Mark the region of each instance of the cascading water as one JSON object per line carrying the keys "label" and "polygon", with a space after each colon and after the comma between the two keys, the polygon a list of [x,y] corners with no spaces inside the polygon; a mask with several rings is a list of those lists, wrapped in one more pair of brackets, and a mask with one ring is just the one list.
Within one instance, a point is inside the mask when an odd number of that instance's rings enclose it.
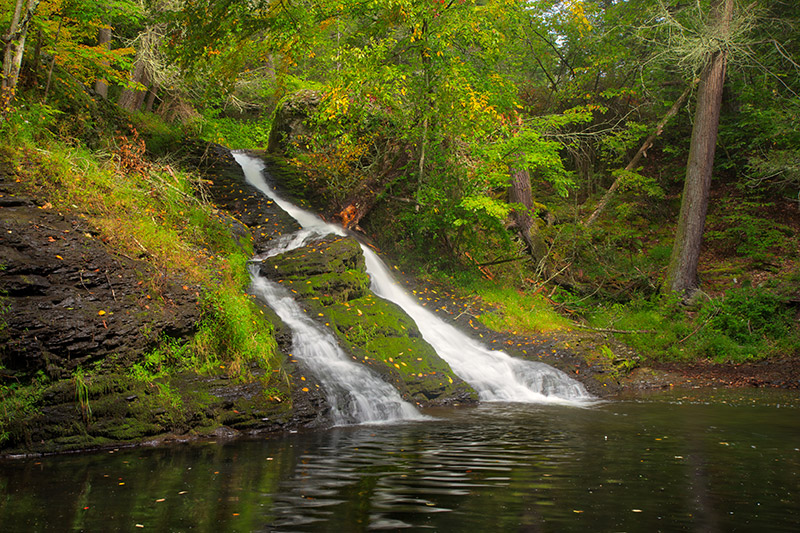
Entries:
{"label": "cascading water", "polygon": [[253,292],[269,305],[292,331],[292,346],[295,355],[313,370],[319,378],[331,407],[332,417],[335,424],[372,423],[424,418],[411,404],[402,400],[396,389],[371,373],[368,369],[351,361],[338,345],[333,335],[306,315],[302,309],[284,288],[257,275],[257,267],[251,270]]}
{"label": "cascading water", "polygon": [[556,402],[588,400],[592,398],[582,385],[562,372],[546,364],[513,358],[504,352],[489,350],[417,303],[410,295],[397,284],[386,266],[372,250],[363,246],[366,263],[366,267],[371,279],[371,289],[379,296],[398,304],[416,323],[423,337],[450,366],[455,373],[474,388],[483,401]]}
{"label": "cascading water", "polygon": [[[365,367],[351,361],[339,346],[332,334],[305,314],[303,310],[283,287],[258,275],[258,267],[251,266],[251,290],[264,302],[271,307],[292,332],[292,348],[295,356],[313,369],[323,388],[330,406],[333,422],[337,425],[361,423],[373,423],[425,419],[414,406],[402,399],[396,389],[373,374]],[[342,229],[324,222],[317,217],[296,207],[275,195],[269,195],[273,200],[300,223],[303,229],[291,235],[284,236],[265,256],[273,256],[302,246],[308,237],[333,233],[343,235]],[[233,154],[248,176],[258,176],[261,182],[258,186],[259,190],[269,189],[261,176],[263,162],[238,154]]]}
{"label": "cascading water", "polygon": [[[374,252],[362,244],[367,271],[371,279],[371,288],[376,294],[399,305],[416,323],[423,337],[450,366],[454,372],[477,391],[481,400],[490,401],[574,403],[593,399],[581,384],[562,372],[546,364],[513,358],[501,351],[489,350],[454,327],[444,322],[419,304],[395,282],[388,269]],[[246,181],[257,188],[298,221],[303,230],[279,243],[279,250],[283,251],[302,245],[307,238],[314,235],[346,234],[341,227],[326,223],[313,214],[300,208],[281,198],[267,183],[263,174],[265,166],[260,160],[239,153],[233,155],[243,169]]]}

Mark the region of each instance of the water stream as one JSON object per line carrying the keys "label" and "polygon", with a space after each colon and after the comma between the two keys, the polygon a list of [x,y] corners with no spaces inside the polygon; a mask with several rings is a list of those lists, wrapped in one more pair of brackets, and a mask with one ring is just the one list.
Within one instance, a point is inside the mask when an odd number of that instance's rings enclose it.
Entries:
{"label": "water stream", "polygon": [[[354,363],[340,347],[332,333],[309,317],[285,288],[258,275],[258,269],[254,264],[251,268],[251,289],[261,300],[271,307],[292,332],[292,354],[313,370],[320,381],[331,409],[332,419],[335,425],[384,423],[402,420],[418,420],[426,418],[418,412],[414,406],[402,399],[397,390],[360,364]],[[300,223],[303,229],[290,235],[283,235],[265,257],[277,255],[302,246],[309,237],[333,233],[343,235],[343,230],[322,220],[275,195],[270,195],[273,200]],[[262,163],[258,160],[239,154],[233,154],[248,174],[261,174]],[[261,177],[260,190],[268,188]]]}
{"label": "water stream", "polygon": [[399,305],[414,319],[424,338],[451,367],[455,373],[475,389],[483,401],[543,402],[566,403],[591,400],[590,396],[581,383],[572,379],[562,372],[546,364],[513,358],[502,351],[490,350],[438,317],[433,313],[417,303],[394,279],[386,266],[373,251],[362,245],[371,282],[371,288],[378,295]]}
{"label": "water stream", "polygon": [[[362,244],[362,249],[365,256],[367,272],[370,276],[372,290],[379,296],[398,304],[417,324],[423,337],[451,367],[455,373],[475,389],[482,401],[501,401],[547,403],[582,403],[592,398],[581,384],[560,371],[543,363],[527,361],[513,358],[503,352],[490,350],[442,320],[420,305],[396,283],[386,266],[374,252]],[[341,227],[325,222],[315,215],[294,205],[278,195],[267,182],[264,175],[265,167],[263,161],[241,153],[234,153],[235,160],[242,166],[247,182],[253,185],[296,220],[303,228],[300,232],[282,239],[269,255],[273,255],[300,246],[310,237],[331,234],[346,235]]]}

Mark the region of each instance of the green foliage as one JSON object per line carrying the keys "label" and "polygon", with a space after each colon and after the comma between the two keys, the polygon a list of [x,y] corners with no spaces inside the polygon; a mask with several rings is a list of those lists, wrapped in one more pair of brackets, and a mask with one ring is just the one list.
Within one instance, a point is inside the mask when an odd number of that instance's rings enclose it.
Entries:
{"label": "green foliage", "polygon": [[263,119],[248,121],[238,119],[215,116],[215,113],[205,112],[203,118],[199,135],[204,140],[222,145],[230,149],[264,149],[268,143],[271,124]]}
{"label": "green foliage", "polygon": [[83,370],[80,366],[73,372],[72,379],[75,385],[75,397],[79,407],[83,420],[87,424],[91,422],[92,410],[90,403],[89,384],[90,378]]}
{"label": "green foliage", "polygon": [[759,263],[765,263],[775,259],[779,256],[796,255],[796,237],[792,228],[765,217],[776,205],[766,200],[761,202],[736,198],[730,198],[723,201],[709,221],[711,229],[705,233],[707,239],[733,251],[737,254]]}
{"label": "green foliage", "polygon": [[792,319],[790,311],[783,300],[776,295],[759,288],[746,287],[738,289],[733,289],[727,292],[724,299],[709,312],[714,315],[710,320],[710,326],[740,344],[757,344],[761,341],[785,337],[792,326]]}
{"label": "green foliage", "polygon": [[234,271],[239,273],[239,284],[230,284],[226,289],[207,293],[202,302],[203,315],[191,349],[205,363],[213,362],[217,359],[228,362],[227,369],[232,374],[246,378],[250,376],[253,369],[267,370],[276,369],[280,366],[273,328],[250,296],[243,294],[241,290],[249,280],[245,264],[248,259],[244,254],[233,255]]}
{"label": "green foliage", "polygon": [[49,379],[40,371],[29,383],[25,384],[17,382],[0,384],[0,446],[7,440],[17,439],[25,434],[27,429],[24,423],[39,412],[39,404]]}
{"label": "green foliage", "polygon": [[155,157],[162,157],[174,160],[186,146],[186,138],[191,135],[190,129],[177,124],[169,124],[161,117],[153,113],[141,112],[133,114],[129,117],[137,132],[141,132],[148,153]]}
{"label": "green foliage", "polygon": [[620,189],[623,191],[632,191],[639,192],[653,198],[660,199],[664,197],[664,191],[656,182],[652,177],[645,176],[637,172],[619,169],[612,172],[613,177],[620,180]]}
{"label": "green foliage", "polygon": [[134,379],[138,381],[151,382],[156,379],[183,370],[191,370],[202,373],[206,373],[214,369],[216,361],[198,361],[194,356],[191,343],[169,337],[165,337],[159,340],[158,346],[144,354],[141,360],[131,366],[128,373]]}
{"label": "green foliage", "polygon": [[504,287],[485,281],[475,281],[470,284],[468,289],[493,309],[482,314],[477,318],[489,328],[498,331],[510,331],[521,335],[569,329],[570,321],[557,314],[553,307],[539,294],[531,294],[508,287]]}
{"label": "green foliage", "polygon": [[50,131],[57,123],[64,112],[45,104],[27,102],[19,105],[13,114],[10,114],[7,120],[0,121],[0,134],[21,140],[33,141],[42,137],[53,135]]}
{"label": "green foliage", "polygon": [[694,360],[700,358],[709,358],[716,362],[741,362],[757,360],[773,356],[797,354],[800,350],[800,334],[793,322],[792,311],[784,299],[763,288],[730,289],[722,299],[708,299],[702,303],[698,312],[692,312],[683,305],[678,297],[671,295],[649,300],[639,299],[626,304],[603,305],[593,313],[590,322],[593,326],[626,330],[639,333],[625,334],[621,339],[649,358],[657,360]]}

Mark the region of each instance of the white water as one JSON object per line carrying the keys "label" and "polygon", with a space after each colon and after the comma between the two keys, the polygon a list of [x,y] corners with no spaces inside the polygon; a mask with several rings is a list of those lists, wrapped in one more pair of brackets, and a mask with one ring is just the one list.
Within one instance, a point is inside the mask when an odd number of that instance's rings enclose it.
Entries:
{"label": "white water", "polygon": [[403,401],[396,389],[373,374],[365,367],[351,361],[338,345],[332,334],[310,318],[283,287],[252,272],[252,291],[271,307],[291,330],[293,356],[304,362],[319,378],[331,409],[332,419],[336,425],[360,423],[374,423],[425,418],[409,403]]}
{"label": "white water", "polygon": [[[292,344],[293,356],[305,363],[319,379],[331,409],[331,414],[334,424],[380,423],[402,420],[417,420],[425,418],[414,406],[402,399],[396,389],[376,376],[365,367],[350,360],[348,356],[339,346],[334,336],[322,326],[306,315],[288,291],[278,284],[258,275],[258,267],[251,266],[251,290],[264,302],[271,307],[292,332]],[[272,193],[267,195],[300,223],[304,228],[294,234],[282,236],[266,256],[273,256],[302,246],[309,237],[333,233],[344,236],[344,231],[295,206]],[[262,175],[263,165],[261,161],[239,154],[233,155],[243,168],[249,181],[262,190],[270,190]]]}
{"label": "white water", "polygon": [[371,278],[371,288],[378,296],[396,303],[414,319],[423,337],[450,366],[455,373],[474,388],[483,401],[544,402],[561,403],[592,399],[582,384],[572,379],[562,372],[546,364],[514,358],[501,351],[490,350],[423,307],[394,280],[387,267],[372,250],[363,246],[367,270]]}
{"label": "white water", "polygon": [[[454,372],[477,391],[481,400],[540,403],[578,403],[593,399],[581,384],[564,373],[546,364],[513,358],[504,352],[490,350],[435,315],[420,305],[396,283],[386,266],[374,252],[362,244],[367,271],[371,279],[371,288],[376,294],[401,306],[405,312],[415,320],[423,337],[450,366]],[[246,181],[257,188],[298,221],[304,230],[279,242],[278,249],[283,251],[302,245],[309,236],[331,234],[346,235],[341,227],[325,222],[315,215],[298,207],[283,199],[267,184],[263,172],[265,167],[262,161],[243,154],[234,154],[236,161],[242,166]]]}

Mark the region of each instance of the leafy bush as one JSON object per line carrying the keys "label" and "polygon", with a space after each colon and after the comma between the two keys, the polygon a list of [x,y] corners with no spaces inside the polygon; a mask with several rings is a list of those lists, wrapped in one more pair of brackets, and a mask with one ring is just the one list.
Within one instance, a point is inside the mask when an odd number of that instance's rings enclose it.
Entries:
{"label": "leafy bush", "polygon": [[783,298],[763,288],[731,289],[723,299],[706,301],[696,313],[685,308],[678,297],[670,295],[651,300],[637,299],[629,303],[601,307],[592,315],[590,322],[594,327],[622,329],[641,332],[624,336],[623,340],[647,357],[659,360],[692,360],[700,358],[709,358],[717,362],[741,362],[797,353],[800,348],[800,333],[794,323],[791,310]]}
{"label": "leafy bush", "polygon": [[729,291],[724,300],[718,305],[719,313],[710,321],[713,327],[739,342],[746,343],[763,337],[777,337],[784,333],[791,321],[784,303],[775,295],[764,290],[752,288],[742,288]]}
{"label": "leafy bush", "polygon": [[777,254],[796,253],[796,247],[792,246],[794,242],[792,228],[764,217],[764,213],[775,207],[769,202],[755,202],[732,198],[723,203],[724,215],[715,217],[710,223],[713,227],[712,231],[707,231],[705,237],[710,241],[715,241],[743,256],[758,262],[766,262],[774,258]]}

